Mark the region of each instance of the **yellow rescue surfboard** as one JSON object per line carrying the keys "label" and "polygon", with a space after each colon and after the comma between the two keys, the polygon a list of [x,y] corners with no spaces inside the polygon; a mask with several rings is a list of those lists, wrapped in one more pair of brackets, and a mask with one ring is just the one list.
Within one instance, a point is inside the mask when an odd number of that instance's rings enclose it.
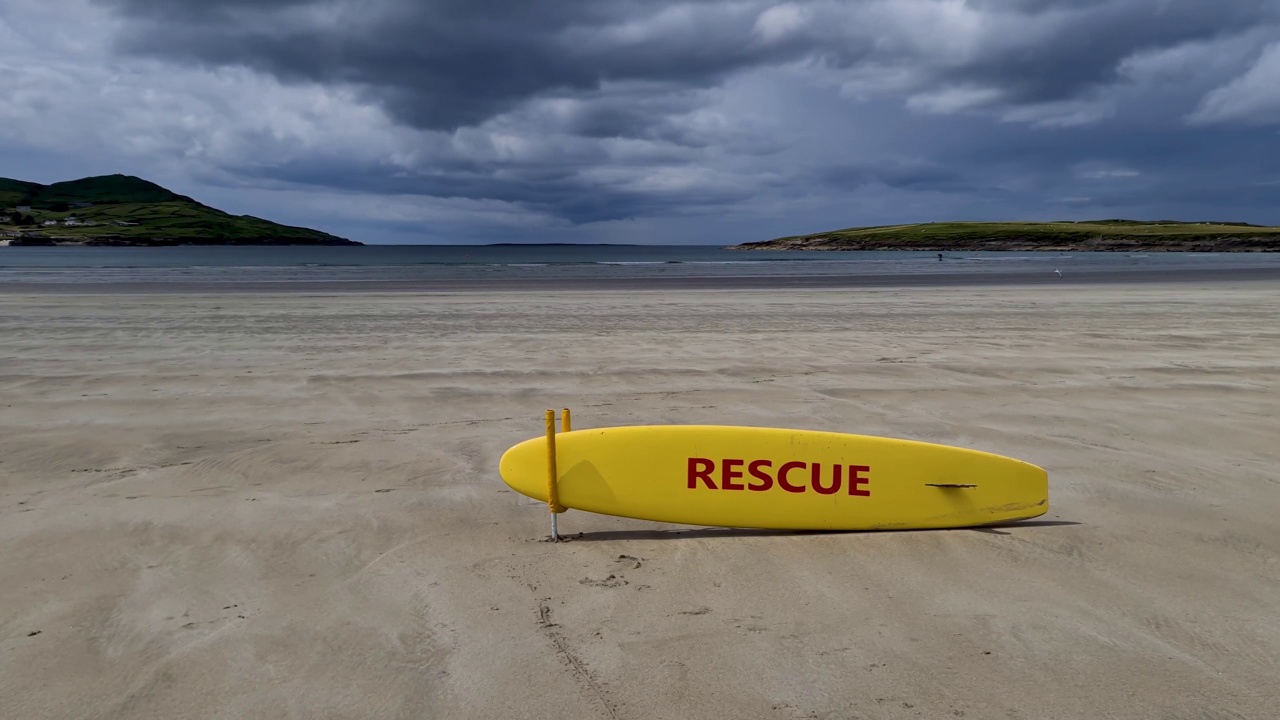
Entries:
{"label": "yellow rescue surfboard", "polygon": [[[1040,516],[1048,510],[1048,483],[1046,470],[1023,461],[974,450],[908,440],[827,432],[755,427],[676,425],[617,427],[571,431],[555,434],[558,501],[565,508],[653,521],[696,525],[807,530],[871,530],[964,527],[1020,520]],[[511,447],[500,460],[500,476],[517,492],[544,502],[548,500],[548,439],[540,436]]]}

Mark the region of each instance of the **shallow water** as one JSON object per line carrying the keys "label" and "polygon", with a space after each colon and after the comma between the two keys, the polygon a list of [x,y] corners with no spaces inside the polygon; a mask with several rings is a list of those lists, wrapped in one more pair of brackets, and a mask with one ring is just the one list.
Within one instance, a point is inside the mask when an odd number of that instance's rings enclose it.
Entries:
{"label": "shallow water", "polygon": [[887,251],[816,252],[812,251],[735,251],[716,246],[495,245],[491,246],[242,247],[115,248],[109,247],[0,248],[0,283],[312,283],[428,281],[437,280],[490,282],[508,280],[524,285],[545,279],[642,280],[648,278],[748,278],[934,274],[1091,273],[1118,271],[1280,269],[1280,253],[1098,253],[944,252],[942,261],[935,252]]}

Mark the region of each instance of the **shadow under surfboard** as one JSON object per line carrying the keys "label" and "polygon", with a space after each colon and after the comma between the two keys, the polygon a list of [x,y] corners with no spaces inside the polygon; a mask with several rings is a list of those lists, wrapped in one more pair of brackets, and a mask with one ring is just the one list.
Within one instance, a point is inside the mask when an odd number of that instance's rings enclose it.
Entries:
{"label": "shadow under surfboard", "polygon": [[1010,535],[1003,529],[1074,526],[1084,524],[1076,521],[1031,519],[1022,521],[956,528],[887,530],[788,530],[741,528],[705,528],[595,531],[561,535],[560,542],[573,541],[672,540],[689,539],[824,535],[859,535],[871,532],[939,532],[974,531],[1000,535]]}

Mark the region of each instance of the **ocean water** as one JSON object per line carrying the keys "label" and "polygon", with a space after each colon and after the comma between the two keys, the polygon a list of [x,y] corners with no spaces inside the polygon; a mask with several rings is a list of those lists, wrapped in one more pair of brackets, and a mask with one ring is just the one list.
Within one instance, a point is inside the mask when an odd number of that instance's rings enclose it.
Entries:
{"label": "ocean water", "polygon": [[888,252],[738,251],[713,246],[493,245],[487,246],[247,247],[180,247],[158,248],[64,247],[41,248],[0,247],[0,285],[7,283],[195,283],[203,285],[226,283],[292,283],[325,284],[349,282],[474,282],[485,285],[512,281],[522,286],[560,279],[642,281],[648,278],[737,278],[928,275],[933,274],[1057,274],[1186,270],[1226,271],[1249,268],[1280,269],[1280,253],[1092,253],[944,252],[941,262],[936,252],[892,251]]}

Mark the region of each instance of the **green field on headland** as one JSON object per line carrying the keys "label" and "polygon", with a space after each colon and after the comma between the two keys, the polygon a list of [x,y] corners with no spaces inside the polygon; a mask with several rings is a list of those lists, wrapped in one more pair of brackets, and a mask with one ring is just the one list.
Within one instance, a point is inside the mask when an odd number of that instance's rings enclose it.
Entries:
{"label": "green field on headland", "polygon": [[852,228],[736,245],[733,249],[754,250],[878,250],[969,251],[979,250],[1016,251],[1144,251],[1251,252],[1280,251],[1280,227],[1258,226],[1241,223],[1113,220],[1073,222],[951,222]]}
{"label": "green field on headland", "polygon": [[12,245],[355,245],[361,244],[309,228],[287,226],[247,215],[235,216],[177,194],[151,182],[131,176],[113,175],[45,185],[0,178],[0,243]]}

